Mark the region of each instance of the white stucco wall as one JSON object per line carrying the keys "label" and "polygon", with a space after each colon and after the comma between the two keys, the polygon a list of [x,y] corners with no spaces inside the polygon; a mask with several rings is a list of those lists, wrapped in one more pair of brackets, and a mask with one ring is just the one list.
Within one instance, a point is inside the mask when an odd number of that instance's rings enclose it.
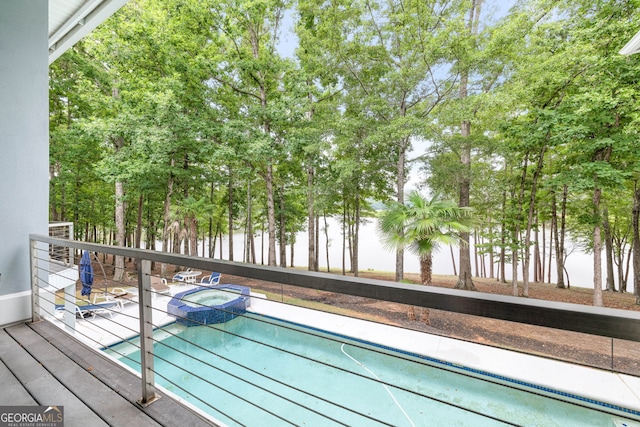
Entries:
{"label": "white stucco wall", "polygon": [[48,210],[48,0],[0,0],[0,325],[10,324],[30,317],[30,281],[29,242],[28,237],[29,233],[47,234]]}

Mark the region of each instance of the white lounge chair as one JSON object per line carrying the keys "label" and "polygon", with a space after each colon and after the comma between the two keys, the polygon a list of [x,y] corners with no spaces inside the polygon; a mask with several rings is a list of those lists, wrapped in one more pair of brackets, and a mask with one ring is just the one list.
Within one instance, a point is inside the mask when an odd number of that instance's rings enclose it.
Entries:
{"label": "white lounge chair", "polygon": [[121,309],[123,309],[125,304],[133,303],[137,303],[138,299],[137,290],[136,288],[129,288],[125,289],[121,287],[115,287],[108,293],[103,293],[95,294],[93,298],[93,304],[97,304],[101,302],[115,302],[119,304]]}
{"label": "white lounge chair", "polygon": [[[76,305],[73,306],[76,317],[81,318],[79,319],[87,320],[90,315],[91,319],[95,319],[96,315],[103,317],[107,314],[112,318],[114,313],[115,309],[120,304],[116,302],[104,302],[106,303],[92,304],[88,304],[80,306]],[[66,306],[62,305],[56,305],[56,312],[64,312]]]}
{"label": "white lounge chair", "polygon": [[166,279],[155,276],[150,277],[151,282],[151,286],[153,293],[154,298],[157,294],[162,294],[171,295],[171,290],[167,283]]}

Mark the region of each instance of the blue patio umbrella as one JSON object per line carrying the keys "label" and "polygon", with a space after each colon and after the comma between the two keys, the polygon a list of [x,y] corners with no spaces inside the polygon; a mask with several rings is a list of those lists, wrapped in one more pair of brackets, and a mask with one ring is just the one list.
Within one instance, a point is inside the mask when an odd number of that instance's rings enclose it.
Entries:
{"label": "blue patio umbrella", "polygon": [[84,251],[79,266],[79,272],[80,278],[82,285],[81,296],[88,296],[91,294],[94,277],[93,269],[91,263],[89,251]]}

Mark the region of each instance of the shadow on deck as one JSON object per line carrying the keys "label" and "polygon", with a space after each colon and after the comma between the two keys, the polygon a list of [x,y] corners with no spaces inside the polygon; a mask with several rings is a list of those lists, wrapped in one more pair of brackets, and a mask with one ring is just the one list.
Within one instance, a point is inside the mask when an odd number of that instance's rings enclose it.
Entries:
{"label": "shadow on deck", "polygon": [[64,406],[64,427],[109,426],[210,426],[215,425],[170,397],[162,394],[160,399],[145,408],[136,403],[141,395],[140,378],[82,343],[50,323],[43,321],[37,323],[21,324],[0,329],[0,405],[25,405]]}

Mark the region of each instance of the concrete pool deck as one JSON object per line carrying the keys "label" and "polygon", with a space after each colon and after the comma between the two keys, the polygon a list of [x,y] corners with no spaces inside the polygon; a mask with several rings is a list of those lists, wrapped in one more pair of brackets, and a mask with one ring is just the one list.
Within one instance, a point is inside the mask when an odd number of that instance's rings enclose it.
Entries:
{"label": "concrete pool deck", "polygon": [[[623,416],[640,420],[640,378],[507,350],[353,318],[289,305],[267,300],[263,295],[252,293],[250,311],[262,315],[269,316],[369,342],[438,360],[462,369],[469,373],[476,371],[489,374],[498,381],[503,377],[537,386],[540,393],[554,395],[545,389],[580,397],[581,403],[602,410],[607,409],[600,405],[589,402],[589,399],[629,410],[635,413],[616,412]],[[77,321],[75,336],[95,349],[107,347],[139,334],[138,304],[129,304],[112,317]],[[166,308],[171,296],[157,295],[152,299],[153,309],[153,323],[156,328],[171,323],[176,319],[167,314]],[[627,422],[619,425],[640,426],[640,422],[631,424]],[[182,286],[175,292],[180,292],[190,288]],[[58,319],[57,324],[62,325]]]}

